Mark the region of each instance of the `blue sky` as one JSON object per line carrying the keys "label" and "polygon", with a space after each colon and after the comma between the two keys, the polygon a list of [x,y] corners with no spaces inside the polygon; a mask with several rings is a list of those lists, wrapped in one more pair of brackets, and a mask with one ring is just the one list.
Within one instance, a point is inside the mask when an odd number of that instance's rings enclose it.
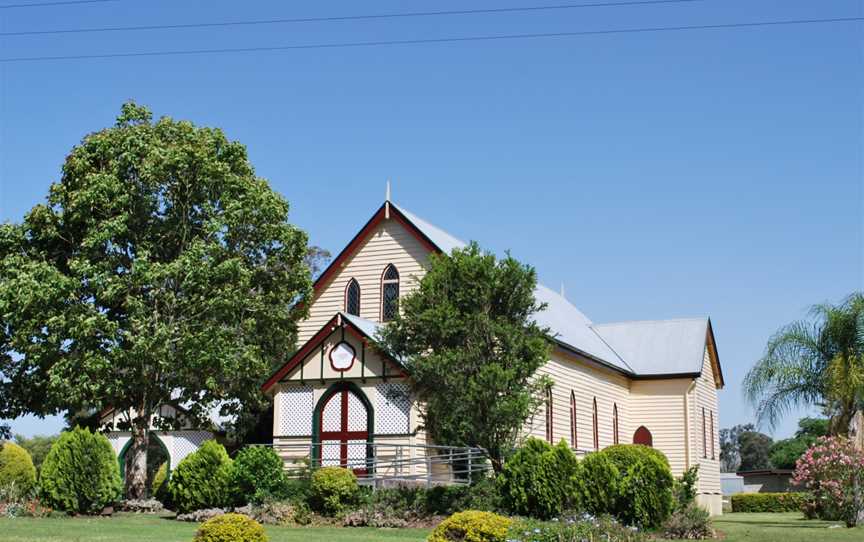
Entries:
{"label": "blue sky", "polygon": [[[0,63],[0,220],[16,220],[44,198],[67,153],[85,133],[111,125],[123,101],[132,98],[165,115],[223,128],[230,137],[245,143],[258,172],[292,203],[292,219],[310,233],[312,242],[337,253],[382,201],[385,179],[392,178],[395,201],[458,236],[535,265],[542,281],[556,289],[563,281],[569,298],[594,321],[711,316],[728,387],[721,393],[720,427],[752,420],[753,412],[740,393],[740,381],[776,328],[803,316],[810,303],[839,300],[864,284],[862,253],[862,115],[864,111],[864,24],[848,23],[444,44],[68,61]],[[0,37],[0,58],[13,57],[325,43],[863,16],[864,2],[852,0],[703,0],[677,4],[171,31]],[[538,0],[295,3],[160,0],[0,10],[0,32],[33,30],[542,5]],[[13,430],[26,434],[57,432],[60,421],[26,419],[13,421]],[[798,417],[792,414],[774,432],[778,437],[791,433]]]}

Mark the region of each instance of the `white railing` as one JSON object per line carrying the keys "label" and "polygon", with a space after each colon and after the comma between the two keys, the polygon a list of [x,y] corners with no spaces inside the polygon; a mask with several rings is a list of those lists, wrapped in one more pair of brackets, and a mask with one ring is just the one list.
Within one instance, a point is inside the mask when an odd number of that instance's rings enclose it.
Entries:
{"label": "white railing", "polygon": [[419,484],[434,485],[466,484],[491,472],[491,466],[482,448],[399,444],[380,442],[360,442],[352,441],[345,445],[348,450],[345,459],[340,443],[332,441],[321,443],[299,442],[294,443],[282,441],[271,446],[284,460],[288,476],[303,476],[316,467],[334,465],[353,469],[360,482],[368,485],[379,486],[402,482]]}

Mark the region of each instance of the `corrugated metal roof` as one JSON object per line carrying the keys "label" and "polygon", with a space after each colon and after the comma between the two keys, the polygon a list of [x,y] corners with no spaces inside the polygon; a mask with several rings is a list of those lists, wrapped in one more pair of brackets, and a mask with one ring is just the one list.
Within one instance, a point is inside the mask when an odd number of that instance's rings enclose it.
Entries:
{"label": "corrugated metal roof", "polygon": [[613,350],[626,361],[637,375],[650,376],[673,374],[701,374],[708,329],[708,318],[686,319],[651,321],[640,321],[598,324],[592,326]]}
{"label": "corrugated metal roof", "polygon": [[370,338],[375,338],[381,325],[382,324],[343,312],[339,312],[343,317],[348,320]]}
{"label": "corrugated metal roof", "polygon": [[[637,376],[651,376],[701,373],[708,322],[707,318],[676,320],[614,323],[595,325],[577,308],[565,298],[546,286],[538,284],[534,294],[538,301],[547,304],[547,308],[536,315],[538,325],[549,328],[551,337],[565,346],[583,353],[619,370]],[[435,245],[443,252],[449,254],[454,248],[464,248],[468,244],[438,227],[391,202],[392,206],[400,212]],[[346,314],[362,330],[360,321],[372,331],[366,334],[374,337],[379,324]]]}

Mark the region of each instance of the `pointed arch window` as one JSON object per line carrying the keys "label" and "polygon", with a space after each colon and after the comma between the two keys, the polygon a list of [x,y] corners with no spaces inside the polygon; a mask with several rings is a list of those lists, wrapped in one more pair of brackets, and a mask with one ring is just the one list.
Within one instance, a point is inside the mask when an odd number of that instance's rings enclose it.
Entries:
{"label": "pointed arch window", "polygon": [[346,286],[344,307],[347,314],[358,316],[360,315],[360,308],[361,292],[359,284],[356,279],[352,278]]}
{"label": "pointed arch window", "polygon": [[381,286],[381,297],[382,301],[381,312],[381,322],[389,321],[396,317],[398,310],[398,304],[400,283],[400,279],[398,269],[390,263],[385,269],[382,275]]}
{"label": "pointed arch window", "polygon": [[578,448],[577,421],[577,410],[576,403],[575,392],[571,390],[570,399],[570,420],[571,442],[571,448]]}
{"label": "pointed arch window", "polygon": [[546,427],[546,439],[550,444],[553,443],[554,438],[553,431],[554,433],[553,410],[553,399],[552,390],[551,386],[546,388],[546,411],[545,415]]}
{"label": "pointed arch window", "polygon": [[593,443],[595,451],[599,451],[600,448],[599,443],[598,413],[597,400],[594,396],[593,403],[592,423],[593,429]]}
{"label": "pointed arch window", "polygon": [[702,407],[702,438],[703,458],[707,458],[707,446],[706,425],[706,416],[705,409],[706,408]]}
{"label": "pointed arch window", "polygon": [[617,403],[613,403],[613,443],[617,445],[619,442],[619,419],[618,412]]}
{"label": "pointed arch window", "polygon": [[710,411],[710,428],[711,450],[711,458],[712,460],[716,459],[715,441],[714,434],[715,436],[714,427],[714,415],[713,411]]}

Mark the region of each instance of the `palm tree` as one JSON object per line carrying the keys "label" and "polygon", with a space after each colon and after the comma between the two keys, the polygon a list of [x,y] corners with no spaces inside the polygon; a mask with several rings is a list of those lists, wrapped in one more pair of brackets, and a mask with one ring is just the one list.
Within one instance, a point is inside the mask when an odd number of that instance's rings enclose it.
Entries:
{"label": "palm tree", "polygon": [[795,322],[779,330],[769,341],[764,355],[748,373],[744,381],[745,394],[756,407],[759,421],[774,426],[779,419],[793,407],[818,406],[831,418],[831,433],[847,435],[855,412],[864,409],[864,293],[856,292],[838,305],[824,304],[813,306],[810,312],[811,319]]}

